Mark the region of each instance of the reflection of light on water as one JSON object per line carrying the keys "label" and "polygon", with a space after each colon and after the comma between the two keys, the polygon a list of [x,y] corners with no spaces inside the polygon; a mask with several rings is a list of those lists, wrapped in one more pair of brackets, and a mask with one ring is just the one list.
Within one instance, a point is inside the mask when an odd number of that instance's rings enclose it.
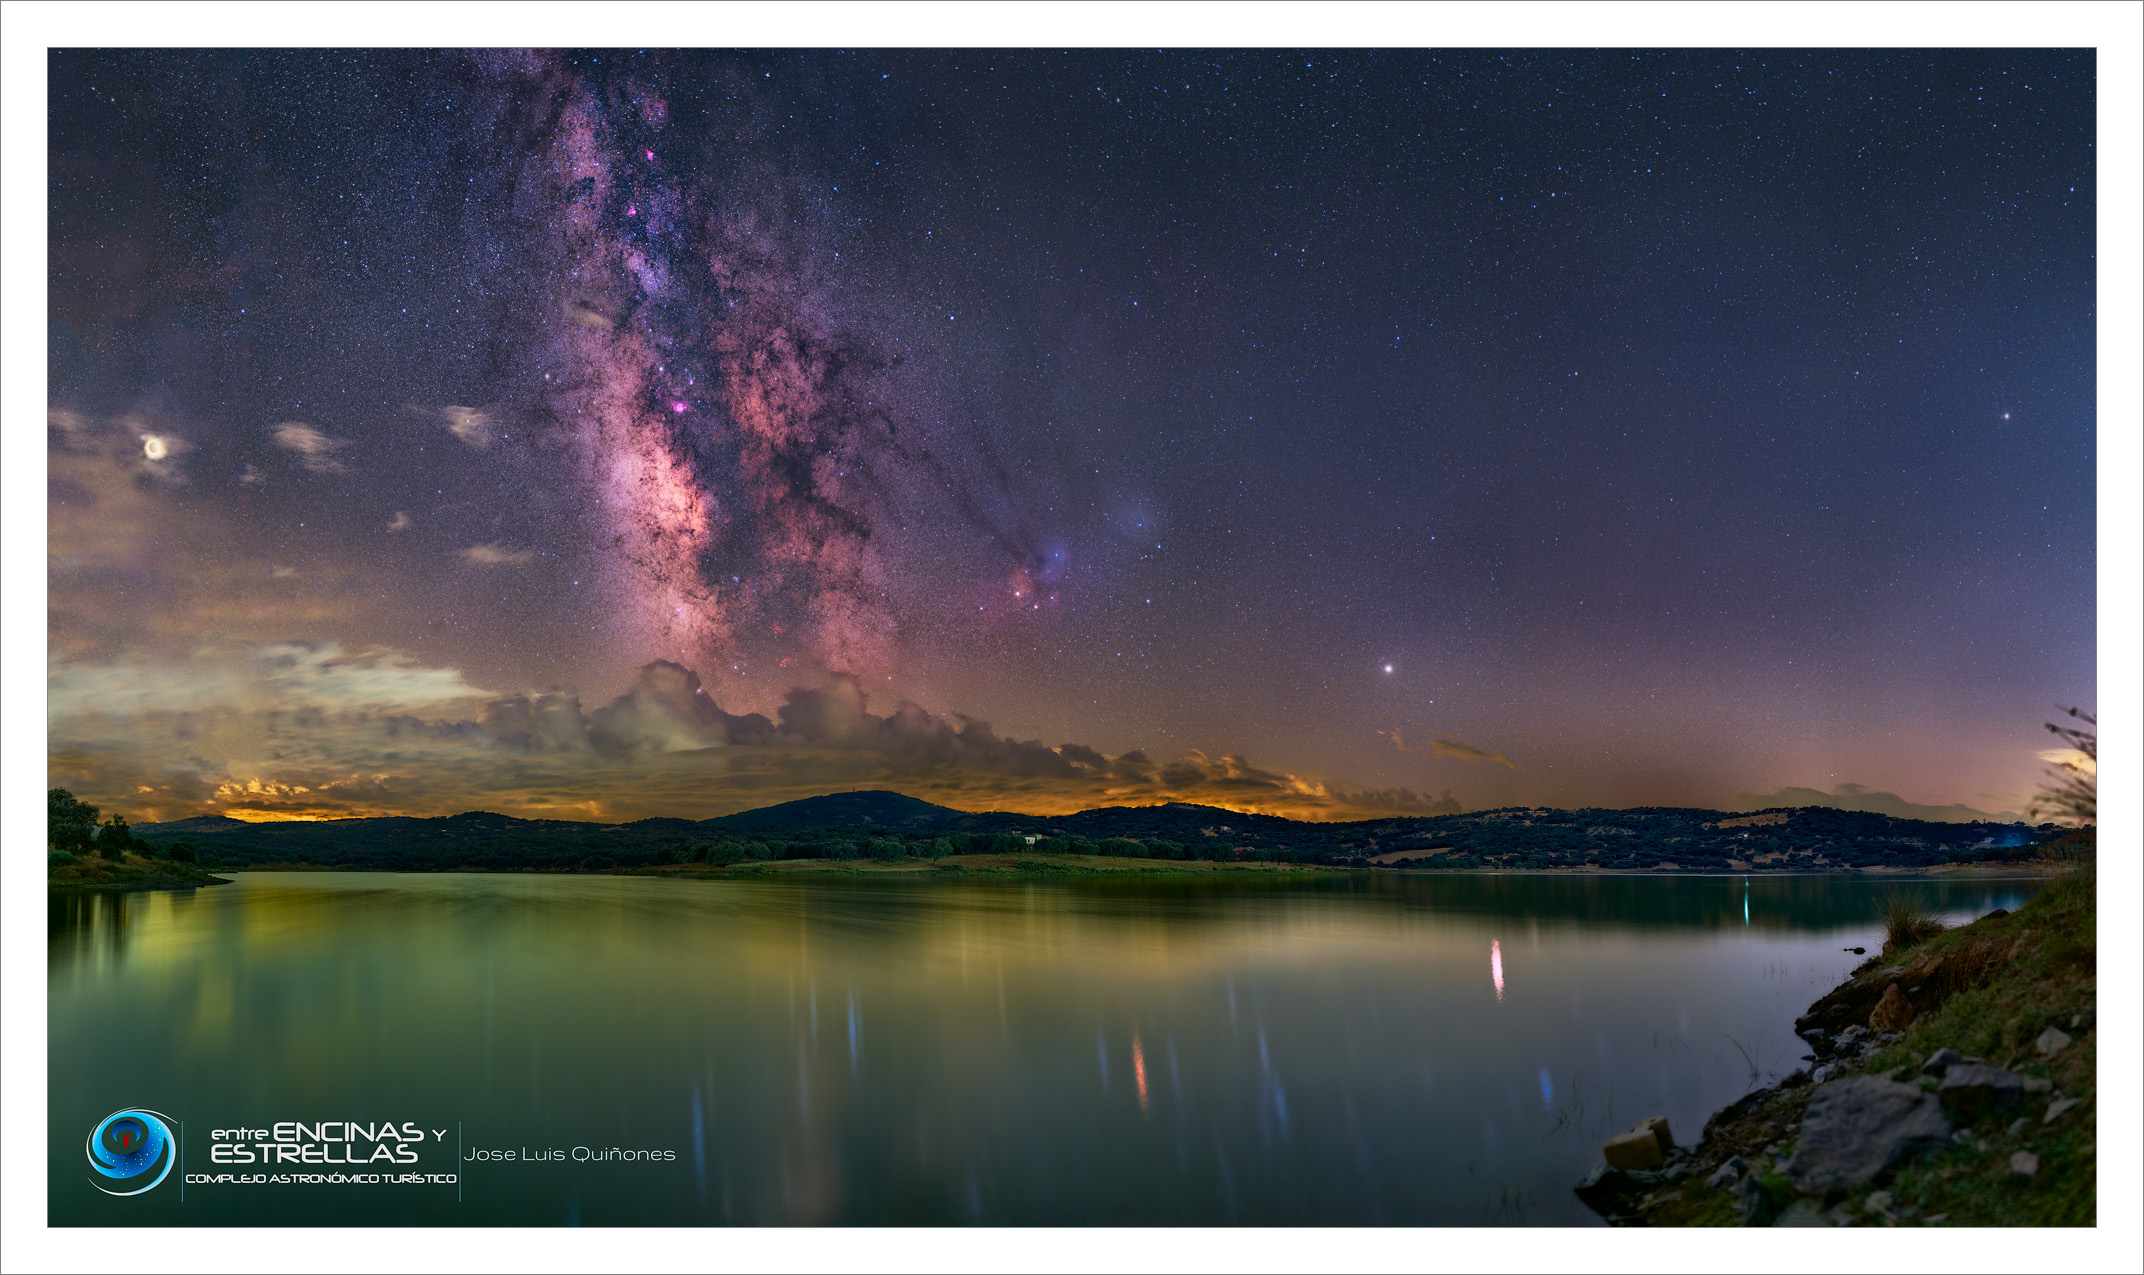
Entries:
{"label": "reflection of light on water", "polygon": [[1542,1099],[1543,1111],[1553,1110],[1553,1092],[1551,1076],[1548,1066],[1544,1063],[1539,1070],[1539,1081]]}
{"label": "reflection of light on water", "polygon": [[1504,996],[1504,980],[1499,940],[1492,940],[1491,961],[1492,976],[1497,1000],[1501,1002]]}
{"label": "reflection of light on water", "polygon": [[1139,1103],[1143,1117],[1149,1113],[1149,1100],[1146,1073],[1140,1036],[1135,1029],[1132,1041],[1132,1056],[1136,1089]]}
{"label": "reflection of light on water", "polygon": [[704,1121],[700,1087],[696,1080],[692,1088],[692,1111],[693,1129],[692,1134],[696,1181],[700,1198],[704,1201],[706,1196],[706,1163]]}
{"label": "reflection of light on water", "polygon": [[1106,1096],[1110,1089],[1110,1078],[1106,1050],[1106,1043],[1102,1032],[1098,1030],[1096,1039],[1098,1067],[1101,1083]]}
{"label": "reflection of light on water", "polygon": [[1289,1130],[1289,1117],[1284,1088],[1278,1078],[1272,1071],[1265,1033],[1261,1021],[1257,1028],[1261,1071],[1265,1080],[1282,1135],[1286,1137]]}

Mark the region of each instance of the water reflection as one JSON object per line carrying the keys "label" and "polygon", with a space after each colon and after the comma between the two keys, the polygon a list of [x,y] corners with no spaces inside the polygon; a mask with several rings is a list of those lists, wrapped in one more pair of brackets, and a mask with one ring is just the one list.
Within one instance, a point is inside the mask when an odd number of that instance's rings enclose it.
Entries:
{"label": "water reflection", "polygon": [[[189,1199],[189,1220],[214,1223],[779,1224],[1445,1224],[1590,1222],[1567,1193],[1607,1135],[1650,1113],[1691,1128],[1762,1075],[1796,1065],[1791,1018],[1854,962],[1840,947],[1875,939],[1876,900],[1898,881],[1464,877],[1038,885],[645,881],[631,878],[252,874],[183,904],[167,896],[56,897],[50,909],[53,1183],[71,1180],[82,1121],[135,1102],[230,1121],[339,1117],[352,1109],[464,1124],[474,1144],[670,1147],[669,1168],[504,1163],[471,1170],[462,1199],[289,1196],[274,1218]],[[2022,901],[2026,883],[1905,882],[1953,920]],[[1506,1003],[1500,935],[1525,925],[1529,996]],[[102,1216],[54,1186],[54,1220],[156,1222]],[[820,1041],[818,982],[829,983],[832,1040]],[[1482,938],[1490,938],[1491,986],[1479,983]]]}

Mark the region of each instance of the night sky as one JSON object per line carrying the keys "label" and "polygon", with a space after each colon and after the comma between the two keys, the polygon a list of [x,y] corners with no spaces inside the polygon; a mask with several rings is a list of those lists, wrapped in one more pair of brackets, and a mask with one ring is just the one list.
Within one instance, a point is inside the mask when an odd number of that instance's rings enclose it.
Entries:
{"label": "night sky", "polygon": [[2042,777],[2054,705],[2094,705],[2095,60],[2089,51],[377,52],[56,52],[50,57],[49,594],[50,781],[137,818],[499,812],[569,818],[702,817],[828,790],[885,786],[961,808],[1048,811],[1181,799],[1318,818],[1515,805],[1920,805],[2022,812]]}

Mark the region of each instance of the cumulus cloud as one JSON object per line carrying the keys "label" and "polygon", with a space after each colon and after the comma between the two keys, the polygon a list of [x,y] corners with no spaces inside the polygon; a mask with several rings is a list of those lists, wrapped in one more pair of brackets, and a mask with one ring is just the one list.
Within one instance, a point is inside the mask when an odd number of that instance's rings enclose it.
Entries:
{"label": "cumulus cloud", "polygon": [[269,432],[277,445],[296,454],[306,469],[315,473],[346,473],[345,465],[336,456],[351,445],[347,440],[335,437],[308,423],[290,421],[271,426]]}
{"label": "cumulus cloud", "polygon": [[[1465,761],[1487,761],[1516,770],[1516,764],[1499,752],[1490,752],[1464,742],[1448,734],[1431,741],[1428,746],[1435,756]],[[1388,731],[1378,730],[1376,734],[1390,739],[1397,750],[1409,752],[1410,746],[1399,729]],[[1420,745],[1414,745],[1413,750],[1419,750]]]}
{"label": "cumulus cloud", "polygon": [[536,555],[533,551],[513,549],[496,543],[486,543],[462,549],[460,556],[469,563],[480,566],[512,566],[525,564],[533,560]]}
{"label": "cumulus cloud", "polygon": [[1732,809],[1755,810],[1812,806],[1884,814],[1898,818],[1938,822],[2023,822],[2025,817],[2013,811],[1990,812],[1955,803],[1947,806],[1922,805],[1908,801],[1893,793],[1869,790],[1859,784],[1844,783],[1829,792],[1803,787],[1785,787],[1768,794],[1739,794]]}
{"label": "cumulus cloud", "polygon": [[570,690],[489,695],[452,669],[423,667],[400,653],[289,643],[253,648],[243,660],[201,658],[182,668],[142,664],[54,665],[50,724],[52,781],[143,819],[222,811],[258,818],[454,813],[472,808],[562,818],[708,817],[829,791],[889,787],[957,808],[1060,814],[1093,807],[1183,801],[1315,820],[1457,812],[1457,801],[1404,788],[1376,789],[1261,768],[1241,755],[1192,751],[1174,761],[1003,737],[985,720],[935,714],[907,701],[876,714],[855,678],[836,676],[820,687],[792,689],[774,717],[723,711],[689,667],[661,660],[643,667],[625,693],[590,712]]}

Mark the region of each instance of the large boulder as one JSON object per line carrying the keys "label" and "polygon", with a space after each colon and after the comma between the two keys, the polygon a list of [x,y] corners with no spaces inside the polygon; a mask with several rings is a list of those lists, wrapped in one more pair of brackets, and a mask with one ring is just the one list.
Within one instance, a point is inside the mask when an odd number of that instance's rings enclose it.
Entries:
{"label": "large boulder", "polygon": [[1873,1076],[1856,1076],[1817,1086],[1811,1094],[1794,1154],[1780,1167],[1795,1189],[1810,1195],[1862,1186],[1915,1150],[1947,1143],[1952,1129],[1939,1100],[1916,1087]]}
{"label": "large boulder", "polygon": [[1648,1129],[1653,1133],[1664,1155],[1675,1148],[1668,1121],[1663,1116],[1653,1116],[1640,1120],[1633,1128],[1633,1132]]}
{"label": "large boulder", "polygon": [[1664,1162],[1664,1152],[1653,1130],[1642,1126],[1629,1132],[1608,1140],[1602,1148],[1605,1161],[1610,1168],[1625,1171],[1658,1169]]}
{"label": "large boulder", "polygon": [[1879,1032],[1900,1031],[1912,1022],[1916,1013],[1896,982],[1888,985],[1881,998],[1871,1013],[1868,1021],[1871,1028]]}

